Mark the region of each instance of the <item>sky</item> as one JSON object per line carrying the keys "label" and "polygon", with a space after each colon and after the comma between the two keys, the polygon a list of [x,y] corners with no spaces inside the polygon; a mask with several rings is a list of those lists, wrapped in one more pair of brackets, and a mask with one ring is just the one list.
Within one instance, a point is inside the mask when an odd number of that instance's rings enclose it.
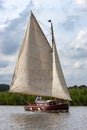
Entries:
{"label": "sky", "polygon": [[66,82],[68,86],[79,85],[77,86],[83,85],[87,85],[87,0],[35,0],[19,0],[21,1],[16,0],[12,1],[13,0],[0,0],[0,83],[5,83],[10,85],[11,83],[14,70],[17,59],[20,46],[24,37],[24,35],[29,18],[31,9],[38,20],[38,21],[49,41],[50,41],[51,36],[50,35],[50,23],[48,23],[48,20],[51,19],[53,23],[56,43],[62,67]]}

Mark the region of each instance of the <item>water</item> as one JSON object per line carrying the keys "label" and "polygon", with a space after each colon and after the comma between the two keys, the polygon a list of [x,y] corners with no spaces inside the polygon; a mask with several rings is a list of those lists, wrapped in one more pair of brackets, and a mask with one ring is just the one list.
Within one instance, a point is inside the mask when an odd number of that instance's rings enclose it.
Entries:
{"label": "water", "polygon": [[53,113],[42,113],[40,112],[36,113],[32,112],[28,112],[24,111],[24,107],[22,106],[0,106],[0,130],[87,130],[87,107],[70,107],[69,113],[57,113],[59,114]]}

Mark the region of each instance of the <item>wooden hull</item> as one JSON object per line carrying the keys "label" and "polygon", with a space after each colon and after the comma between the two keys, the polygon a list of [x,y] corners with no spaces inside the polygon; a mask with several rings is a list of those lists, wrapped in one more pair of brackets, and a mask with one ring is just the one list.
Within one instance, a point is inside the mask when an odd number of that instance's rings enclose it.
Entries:
{"label": "wooden hull", "polygon": [[69,107],[68,103],[57,103],[53,101],[49,102],[48,102],[44,101],[46,102],[33,103],[29,104],[29,105],[24,107],[25,110],[28,111],[36,111],[49,112],[56,112],[54,113],[59,112],[68,112],[69,111]]}

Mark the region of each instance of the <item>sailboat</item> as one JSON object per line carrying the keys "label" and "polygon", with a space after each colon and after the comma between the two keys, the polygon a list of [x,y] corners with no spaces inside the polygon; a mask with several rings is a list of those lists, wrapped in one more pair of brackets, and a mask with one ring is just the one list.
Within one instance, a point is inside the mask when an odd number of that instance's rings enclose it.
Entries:
{"label": "sailboat", "polygon": [[50,21],[51,22],[52,40],[52,48],[48,41],[39,24],[37,20],[32,11],[31,10],[30,19],[28,23],[26,31],[22,45],[20,49],[18,59],[15,67],[14,74],[12,80],[10,92],[21,93],[26,94],[39,96],[44,97],[54,97],[54,100],[40,100],[33,103],[28,103],[30,104],[24,107],[26,111],[40,111],[51,112],[68,111],[69,109],[69,107],[68,102],[61,102],[64,101],[69,101],[71,100],[64,77],[61,66],[58,54],[54,37],[53,26],[52,22]]}

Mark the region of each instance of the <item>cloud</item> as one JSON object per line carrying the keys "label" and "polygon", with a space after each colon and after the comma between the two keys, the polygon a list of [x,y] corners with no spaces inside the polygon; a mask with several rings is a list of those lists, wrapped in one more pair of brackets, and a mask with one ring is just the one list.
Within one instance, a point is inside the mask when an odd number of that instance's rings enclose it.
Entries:
{"label": "cloud", "polygon": [[74,63],[73,68],[78,69],[83,68],[83,66],[84,66],[82,62],[78,61]]}
{"label": "cloud", "polygon": [[[11,82],[13,70],[13,66],[9,63],[9,66],[7,62],[7,64],[5,63],[3,63],[3,66],[0,66],[0,83],[9,83],[10,85]],[[6,65],[5,66],[5,64],[6,64]]]}
{"label": "cloud", "polygon": [[12,19],[7,22],[9,23],[5,25],[7,26],[3,28],[5,29],[1,29],[0,32],[0,82],[9,83],[11,82],[11,80],[14,68],[14,65],[17,59],[16,55],[18,51],[21,41],[22,42],[24,35],[25,29],[27,24],[27,20],[29,16],[29,11],[31,6],[30,2],[25,9],[19,14],[19,17]]}
{"label": "cloud", "polygon": [[33,6],[37,9],[41,8],[40,7],[40,5],[38,1],[33,0]]}
{"label": "cloud", "polygon": [[83,29],[78,32],[76,37],[74,37],[72,42],[66,43],[63,42],[63,48],[62,46],[61,50],[59,54],[61,55],[59,55],[60,57],[60,62],[61,60],[63,70],[67,84],[70,85],[70,84],[73,85],[78,84],[76,85],[87,84],[86,74],[87,70],[87,29]]}
{"label": "cloud", "polygon": [[81,59],[80,60],[76,60],[72,66],[72,71],[73,79],[77,81],[74,82],[78,82],[76,83],[81,85],[83,82],[83,84],[87,83],[86,75],[87,67],[87,62],[85,58],[85,60]]}
{"label": "cloud", "polygon": [[[18,34],[19,35],[15,34],[18,33],[16,31],[18,30],[15,29],[13,25],[8,26],[10,27],[6,27],[6,29],[2,32],[0,32],[1,37],[0,41],[1,45],[0,43],[0,49],[1,53],[5,54],[9,54],[8,55],[16,52],[18,48],[18,44],[19,46],[18,42],[19,41],[18,38],[16,38],[20,35]],[[17,26],[16,24],[15,28]],[[12,28],[10,28],[11,26]],[[12,27],[12,26],[13,26],[13,27]],[[17,41],[17,40],[18,40],[18,41]]]}
{"label": "cloud", "polygon": [[3,10],[4,9],[3,4],[4,3],[3,0],[0,0],[0,10]]}
{"label": "cloud", "polygon": [[[64,55],[72,60],[74,60],[78,59],[76,60],[80,59],[78,60],[82,59],[86,59],[87,55],[87,29],[83,30],[80,30],[76,37],[74,38],[72,42],[69,42],[67,48],[66,46],[66,51],[63,51],[66,53]],[[69,55],[65,55],[67,54],[67,50],[69,53]]]}
{"label": "cloud", "polygon": [[82,7],[86,9],[87,9],[87,0],[76,0],[76,3]]}
{"label": "cloud", "polygon": [[26,20],[29,15],[28,10],[29,6],[27,6],[27,8],[20,14],[19,17],[12,20],[10,20],[8,25],[4,30],[0,32],[1,39],[0,40],[0,49],[1,53],[5,54],[7,55],[8,53],[8,55],[16,53],[18,49],[20,44],[19,44],[23,38],[23,35],[25,30],[26,24]]}
{"label": "cloud", "polygon": [[87,51],[87,29],[83,30],[80,30],[80,31],[75,40],[73,43],[73,44],[75,48],[79,48],[86,49]]}
{"label": "cloud", "polygon": [[7,83],[11,84],[11,82],[12,74],[3,74],[5,75],[0,74],[0,83],[5,83],[9,84]]}
{"label": "cloud", "polygon": [[67,31],[73,31],[74,30],[76,26],[78,21],[79,21],[79,16],[75,16],[74,15],[70,16],[67,16],[65,20],[59,24]]}
{"label": "cloud", "polygon": [[0,60],[0,68],[7,67],[9,64],[7,61]]}
{"label": "cloud", "polygon": [[87,68],[87,63],[86,59],[80,59],[76,58],[78,59],[68,59],[68,62],[66,58],[65,61],[66,59],[66,67],[64,68],[64,72],[66,81],[68,84],[69,85],[73,85],[77,84],[78,85],[87,84],[86,74]]}
{"label": "cloud", "polygon": [[2,8],[3,6],[3,10],[1,7],[0,14],[0,29],[4,29],[2,28],[7,26],[5,25],[8,25],[9,21],[10,21],[19,17],[20,13],[24,10],[25,10],[25,7],[29,4],[30,0],[21,1],[15,0],[14,1],[10,0],[5,0],[7,1],[4,0],[2,1],[0,1],[1,3],[0,4]]}

